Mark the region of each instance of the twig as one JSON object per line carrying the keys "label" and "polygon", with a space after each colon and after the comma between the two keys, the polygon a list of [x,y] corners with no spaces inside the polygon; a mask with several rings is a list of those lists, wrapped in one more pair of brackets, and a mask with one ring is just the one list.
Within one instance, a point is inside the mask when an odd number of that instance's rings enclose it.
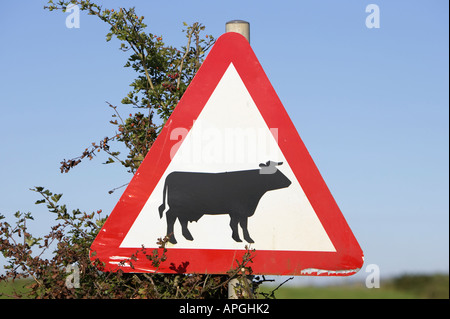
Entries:
{"label": "twig", "polygon": [[125,125],[125,124],[121,116],[120,117],[120,113],[117,110],[117,106],[112,105],[112,104],[107,101],[105,101],[109,106],[109,107],[113,108],[117,116],[120,120],[123,125]]}
{"label": "twig", "polygon": [[124,184],[115,188],[114,188],[107,192],[110,194],[111,194],[116,190],[128,185],[130,183],[125,183],[127,184]]}
{"label": "twig", "polygon": [[289,281],[293,279],[294,279],[294,277],[290,277],[276,287],[275,289],[271,291],[270,296],[272,296],[273,297],[276,290],[277,290],[283,285]]}
{"label": "twig", "polygon": [[149,275],[145,273],[143,273],[143,276],[148,279],[151,283],[153,287],[156,294],[156,296],[159,300],[160,298],[161,297],[153,280],[150,275]]}
{"label": "twig", "polygon": [[179,89],[181,82],[181,77],[184,61],[188,54],[190,49],[190,45],[193,33],[195,32],[195,28],[197,27],[197,23],[194,23],[188,34],[188,40],[186,48],[186,51],[181,60],[179,68],[179,75],[177,81],[177,90]]}

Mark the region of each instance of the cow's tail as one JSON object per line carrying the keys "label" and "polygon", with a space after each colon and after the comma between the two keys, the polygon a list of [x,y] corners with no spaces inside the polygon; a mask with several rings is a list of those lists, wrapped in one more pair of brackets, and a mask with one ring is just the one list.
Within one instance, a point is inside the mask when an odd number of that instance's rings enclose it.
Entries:
{"label": "cow's tail", "polygon": [[159,214],[161,219],[163,217],[163,213],[165,209],[166,196],[167,190],[168,186],[167,188],[166,182],[164,185],[163,192],[163,201],[162,205],[160,205],[158,209],[159,209]]}

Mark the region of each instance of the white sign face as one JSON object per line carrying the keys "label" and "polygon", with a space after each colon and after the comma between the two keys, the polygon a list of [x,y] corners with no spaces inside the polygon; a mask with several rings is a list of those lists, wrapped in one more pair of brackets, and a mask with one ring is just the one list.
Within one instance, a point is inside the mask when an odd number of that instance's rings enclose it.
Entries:
{"label": "white sign face", "polygon": [[[121,243],[120,248],[154,247],[156,240],[166,235],[172,223],[174,236],[168,246],[173,248],[214,249],[243,249],[247,245],[257,250],[336,252],[334,247],[278,145],[276,138],[279,128],[269,128],[264,120],[235,68],[231,63],[200,114],[190,130],[183,128],[173,128],[170,138],[179,141],[171,153],[172,160],[132,226]],[[172,184],[165,188],[166,179],[172,172],[199,173],[206,173],[200,176],[220,176],[214,173],[235,173],[253,170],[263,170],[259,165],[271,161],[278,164],[271,169],[290,181],[290,185],[268,191],[261,195],[253,214],[246,219],[247,225],[233,221],[227,212],[210,214],[203,212],[197,217],[185,222],[188,232],[183,228],[179,218],[170,222],[167,213],[175,208],[170,205],[171,196],[176,192]],[[247,226],[248,234],[243,230]],[[182,214],[182,207],[177,210]],[[191,175],[194,182],[195,177]]]}

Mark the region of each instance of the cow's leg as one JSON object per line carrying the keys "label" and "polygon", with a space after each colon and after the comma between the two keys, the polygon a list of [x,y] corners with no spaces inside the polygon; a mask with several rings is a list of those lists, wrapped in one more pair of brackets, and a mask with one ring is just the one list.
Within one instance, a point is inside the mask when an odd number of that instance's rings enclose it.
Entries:
{"label": "cow's leg", "polygon": [[254,240],[250,237],[247,226],[248,226],[248,217],[242,217],[239,223],[243,231],[244,239],[249,243],[254,243]]}
{"label": "cow's leg", "polygon": [[239,236],[238,227],[239,220],[238,219],[235,215],[231,214],[230,215],[231,219],[230,224],[231,230],[232,228],[232,238],[237,242],[242,242],[242,241]]}
{"label": "cow's leg", "polygon": [[183,218],[179,217],[179,220],[182,227],[182,233],[184,237],[188,240],[192,241],[193,239],[193,238],[188,228],[188,220]]}
{"label": "cow's leg", "polygon": [[173,244],[176,244],[177,242],[175,238],[174,229],[174,224],[176,220],[177,217],[171,211],[171,209],[170,209],[166,212],[167,228],[167,236],[170,236],[169,242]]}

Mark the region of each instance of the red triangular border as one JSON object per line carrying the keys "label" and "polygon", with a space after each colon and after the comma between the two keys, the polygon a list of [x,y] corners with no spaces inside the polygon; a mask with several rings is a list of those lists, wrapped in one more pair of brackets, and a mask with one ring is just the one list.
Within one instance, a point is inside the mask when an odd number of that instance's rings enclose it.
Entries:
{"label": "red triangular border", "polygon": [[[103,269],[109,271],[117,271],[119,262],[128,258],[139,249],[133,248],[119,248],[120,245],[171,161],[170,150],[179,141],[169,139],[171,129],[183,127],[190,130],[228,67],[232,62],[269,128],[278,128],[278,140],[279,146],[335,248],[337,252],[283,251],[256,250],[252,269],[257,274],[290,275],[351,275],[359,270],[363,263],[363,253],[341,212],[265,73],[247,40],[239,34],[231,32],[223,35],[218,39],[158,137],[91,246],[91,260],[99,259],[104,265]],[[243,256],[245,250],[203,249],[185,249],[169,248],[167,261],[163,263],[157,271],[163,273],[175,273],[179,264],[190,263],[184,269],[189,273],[225,273],[235,265],[235,259]],[[136,260],[132,262],[133,267],[121,267],[124,272],[154,272],[155,268],[146,257],[139,253]],[[155,249],[148,247],[148,251]]]}

